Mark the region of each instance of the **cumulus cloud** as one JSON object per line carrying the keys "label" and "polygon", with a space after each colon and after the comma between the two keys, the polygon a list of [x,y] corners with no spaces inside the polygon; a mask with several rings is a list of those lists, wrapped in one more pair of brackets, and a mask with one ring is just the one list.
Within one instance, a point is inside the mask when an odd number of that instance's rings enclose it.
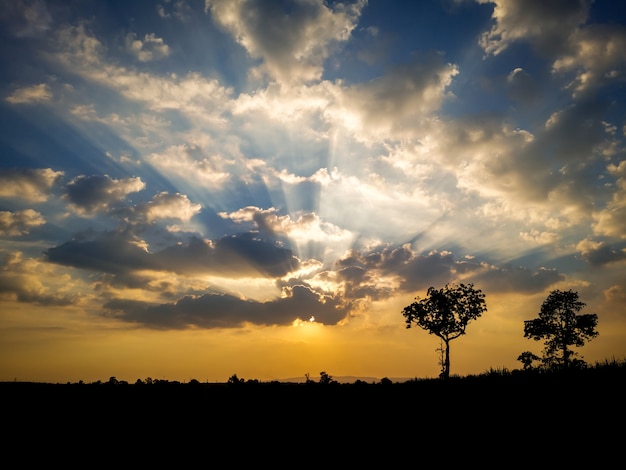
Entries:
{"label": "cumulus cloud", "polygon": [[28,104],[48,101],[52,99],[52,93],[49,85],[43,83],[17,89],[4,99],[11,104]]}
{"label": "cumulus cloud", "polygon": [[338,91],[335,103],[324,113],[327,117],[353,131],[357,132],[360,138],[367,141],[373,135],[382,140],[387,137],[400,138],[413,137],[416,133],[416,124],[428,119],[429,115],[440,108],[443,101],[448,95],[448,88],[459,71],[456,65],[446,62],[443,55],[435,52],[415,59],[411,62],[393,67],[383,76],[366,83],[356,84]]}
{"label": "cumulus cloud", "polygon": [[230,213],[221,212],[219,217],[230,219],[237,223],[252,222],[259,231],[271,236],[284,235],[303,241],[320,241],[335,242],[343,240],[349,240],[354,236],[348,231],[342,229],[331,223],[321,220],[317,214],[307,213],[300,215],[295,221],[288,215],[279,215],[274,207],[264,210],[254,206],[249,206]]}
{"label": "cumulus cloud", "polygon": [[163,39],[158,37],[153,33],[146,34],[143,40],[137,39],[136,33],[129,33],[126,37],[126,45],[127,51],[136,57],[141,62],[147,62],[162,59],[168,57],[170,53],[169,47],[165,43]]}
{"label": "cumulus cloud", "polygon": [[201,211],[201,205],[192,203],[187,196],[179,193],[171,194],[167,192],[161,192],[156,195],[148,202],[139,204],[134,208],[136,214],[140,214],[142,219],[144,219],[149,223],[159,220],[166,219],[174,219],[186,222]]}
{"label": "cumulus cloud", "polygon": [[195,297],[186,296],[171,304],[151,305],[146,303],[121,299],[112,300],[105,305],[110,315],[121,320],[140,324],[147,327],[158,329],[181,329],[193,327],[206,328],[229,328],[242,327],[247,324],[262,325],[290,325],[299,320],[315,317],[317,323],[336,324],[346,316],[349,308],[342,304],[337,297],[325,295],[303,285],[284,287],[283,296],[272,301],[262,302],[249,300],[224,294],[207,294]]}
{"label": "cumulus cloud", "polygon": [[596,266],[601,266],[626,259],[626,249],[618,249],[605,242],[598,242],[588,239],[580,241],[575,248],[579,250],[583,259],[590,264]]}
{"label": "cumulus cloud", "polygon": [[101,176],[98,175],[88,176],[81,175],[71,180],[66,186],[66,192],[64,196],[68,201],[71,207],[78,213],[84,215],[88,215],[96,212],[109,210],[111,206],[124,200],[128,194],[143,190],[146,186],[144,182],[138,177],[119,179],[113,179],[107,175]]}
{"label": "cumulus cloud", "polygon": [[31,209],[25,209],[27,210],[13,212],[9,211],[0,211],[0,235],[15,236],[25,235],[28,234],[31,228],[45,224],[45,220],[39,212]]}
{"label": "cumulus cloud", "polygon": [[258,69],[258,73],[267,73],[271,79],[286,83],[315,80],[321,77],[323,70],[323,62],[328,56],[333,45],[347,40],[355,26],[362,10],[366,4],[366,0],[358,0],[352,3],[336,3],[331,6],[325,2],[317,0],[300,0],[290,3],[288,11],[283,8],[281,2],[265,2],[261,0],[205,0],[205,11],[209,12],[214,21],[232,34],[236,41],[243,46],[251,57],[264,60],[262,66]]}
{"label": "cumulus cloud", "polygon": [[151,258],[145,247],[145,242],[125,232],[107,232],[103,233],[83,232],[75,236],[73,240],[64,243],[58,246],[47,249],[44,253],[47,261],[58,264],[98,272],[116,274],[120,274],[126,271],[133,271],[145,269],[157,269],[157,265]]}
{"label": "cumulus cloud", "polygon": [[568,52],[556,60],[553,65],[553,72],[558,73],[574,72],[576,78],[567,86],[577,95],[615,81],[624,82],[626,78],[626,61],[623,52],[626,48],[626,27],[609,25],[592,25],[581,29],[572,34]]}
{"label": "cumulus cloud", "polygon": [[479,3],[486,3],[494,5],[492,16],[493,24],[491,30],[481,35],[479,43],[487,55],[498,55],[508,48],[511,43],[522,40],[529,41],[535,45],[540,52],[552,51],[563,46],[572,32],[586,20],[591,0],[579,0],[570,2],[558,0],[478,0]]}
{"label": "cumulus cloud", "polygon": [[506,266],[502,267],[494,266],[483,263],[482,266],[483,270],[475,276],[476,282],[485,290],[491,292],[513,292],[536,293],[544,291],[552,286],[565,279],[565,276],[556,269],[542,267],[537,270],[533,270],[523,266]]}
{"label": "cumulus cloud", "polygon": [[206,78],[195,72],[191,72],[181,77],[175,74],[157,76],[120,67],[105,61],[106,47],[86,29],[84,24],[65,27],[58,32],[58,39],[63,48],[56,56],[61,63],[79,75],[116,90],[123,96],[131,100],[147,104],[150,109],[159,111],[174,109],[202,115],[205,119],[211,114],[208,110],[219,110],[233,91],[229,88],[222,87],[217,80]]}
{"label": "cumulus cloud", "polygon": [[15,300],[19,302],[34,303],[44,305],[68,305],[75,304],[78,300],[79,296],[71,291],[72,283],[69,275],[57,272],[48,264],[32,258],[24,258],[22,251],[14,251],[4,255],[0,262],[0,300]]}
{"label": "cumulus cloud", "polygon": [[15,198],[22,199],[29,202],[42,202],[47,200],[50,196],[51,189],[58,183],[64,174],[64,171],[55,171],[50,168],[44,169],[4,169],[0,170],[0,197],[7,198]]}
{"label": "cumulus cloud", "polygon": [[154,258],[161,268],[181,273],[202,273],[234,278],[255,277],[269,276],[275,278],[282,277],[298,269],[299,261],[290,250],[269,242],[260,239],[256,233],[242,233],[242,234],[223,237],[214,241],[196,237],[192,237],[189,243],[182,243],[166,248],[155,254]]}
{"label": "cumulus cloud", "polygon": [[163,151],[157,153],[153,153],[148,156],[148,161],[156,168],[162,172],[171,176],[175,176],[184,181],[193,181],[212,188],[218,188],[222,186],[230,180],[232,176],[229,170],[234,166],[234,162],[219,155],[209,154],[200,147],[196,145],[181,144],[168,147]]}
{"label": "cumulus cloud", "polygon": [[611,199],[607,202],[606,207],[593,213],[593,229],[596,234],[616,237],[622,239],[626,238],[626,161],[622,161],[617,165],[611,164],[608,168],[609,173],[616,178],[615,187]]}
{"label": "cumulus cloud", "polygon": [[157,252],[148,252],[148,243],[127,231],[118,232],[86,233],[77,234],[74,239],[45,251],[47,260],[51,262],[83,269],[119,275],[126,271],[151,270],[193,275],[205,274],[232,278],[261,277],[267,276],[278,278],[298,269],[299,261],[289,250],[260,239],[253,233],[228,236],[214,241],[193,236],[188,243],[181,242]]}

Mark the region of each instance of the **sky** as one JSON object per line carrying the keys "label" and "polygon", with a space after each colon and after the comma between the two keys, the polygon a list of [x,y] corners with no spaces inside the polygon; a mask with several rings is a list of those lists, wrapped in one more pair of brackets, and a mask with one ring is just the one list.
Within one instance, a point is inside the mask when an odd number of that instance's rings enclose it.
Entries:
{"label": "sky", "polygon": [[17,0],[0,3],[0,380],[62,382],[151,379],[225,381],[232,376],[263,381],[310,376],[394,378],[436,378],[441,370],[439,338],[417,327],[407,329],[402,308],[445,284],[467,283],[484,292],[487,310],[449,345],[452,376],[522,368],[517,356],[528,350],[540,356],[544,344],[524,337],[523,322],[537,317],[542,303],[552,290],[575,290],[586,305],[580,314],[597,313],[599,336],[576,350],[588,364],[626,358],[626,6],[611,0],[440,0],[408,2],[389,0],[159,0],[153,1]]}

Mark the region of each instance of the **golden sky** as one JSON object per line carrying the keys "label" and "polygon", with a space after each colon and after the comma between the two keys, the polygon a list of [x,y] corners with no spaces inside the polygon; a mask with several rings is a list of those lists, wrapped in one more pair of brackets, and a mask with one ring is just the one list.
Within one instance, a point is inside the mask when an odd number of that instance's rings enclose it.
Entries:
{"label": "golden sky", "polygon": [[407,378],[439,376],[439,339],[418,328],[406,329],[402,310],[418,296],[449,283],[471,283],[485,294],[487,311],[451,344],[451,373],[462,375],[522,367],[517,358],[526,349],[540,356],[543,344],[523,338],[523,322],[534,318],[552,290],[575,290],[586,306],[582,313],[597,313],[599,336],[578,351],[588,363],[626,357],[626,182],[625,133],[626,22],[622,4],[606,0],[573,2],[481,0],[417,2],[351,0],[346,2],[231,0],[111,3],[94,1],[25,0],[0,6],[0,155],[0,379],[60,382],[146,379],[225,381],[231,376],[262,380],[330,376]]}

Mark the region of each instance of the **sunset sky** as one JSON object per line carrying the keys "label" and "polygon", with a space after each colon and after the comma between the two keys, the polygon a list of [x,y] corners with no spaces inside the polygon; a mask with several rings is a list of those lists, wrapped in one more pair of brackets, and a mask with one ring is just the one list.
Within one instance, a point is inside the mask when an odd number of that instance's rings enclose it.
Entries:
{"label": "sunset sky", "polygon": [[551,290],[575,290],[586,306],[580,313],[598,313],[598,337],[577,350],[589,364],[626,357],[626,6],[613,0],[438,0],[409,2],[382,0],[160,0],[156,1],[16,0],[0,4],[0,380],[61,382],[151,379],[225,381],[231,376],[262,381],[320,375],[389,378],[438,377],[440,340],[417,327],[407,330],[401,310],[430,288],[452,283],[472,283],[485,294],[487,311],[451,344],[451,375],[479,374],[491,369],[522,368],[517,356],[526,349],[540,356],[544,344],[523,337],[523,321],[535,318]]}

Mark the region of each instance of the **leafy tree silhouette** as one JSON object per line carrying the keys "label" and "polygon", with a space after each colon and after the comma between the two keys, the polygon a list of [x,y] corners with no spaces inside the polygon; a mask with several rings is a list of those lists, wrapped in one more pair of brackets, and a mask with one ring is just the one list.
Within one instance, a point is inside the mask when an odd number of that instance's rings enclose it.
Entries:
{"label": "leafy tree silhouette", "polygon": [[403,313],[406,323],[406,328],[411,328],[413,322],[431,334],[437,335],[443,342],[443,356],[441,377],[445,379],[449,378],[450,372],[450,341],[464,334],[467,325],[470,321],[479,318],[486,309],[485,296],[480,289],[474,289],[473,284],[446,284],[443,289],[428,288],[427,297],[422,299],[416,297],[416,301],[404,308]]}
{"label": "leafy tree silhouette", "polygon": [[245,381],[245,379],[241,378],[238,377],[237,374],[233,374],[230,378],[229,376],[227,383],[231,385],[236,385],[243,384]]}
{"label": "leafy tree silhouette", "polygon": [[533,362],[541,359],[540,357],[529,351],[525,351],[519,355],[517,359],[518,361],[522,362],[524,370],[528,370],[533,369]]}
{"label": "leafy tree silhouette", "polygon": [[545,340],[542,361],[546,368],[560,368],[567,369],[573,366],[578,367],[587,365],[582,359],[573,359],[578,354],[571,350],[569,346],[582,347],[585,342],[594,338],[599,334],[595,329],[597,325],[598,318],[596,314],[575,314],[587,305],[580,301],[577,292],[571,290],[565,291],[553,290],[542,304],[541,309],[536,319],[524,321],[524,337],[536,340]]}
{"label": "leafy tree silhouette", "polygon": [[324,371],[323,371],[321,372],[320,373],[320,378],[319,383],[323,385],[327,385],[337,383],[337,381],[332,378],[329,374]]}

